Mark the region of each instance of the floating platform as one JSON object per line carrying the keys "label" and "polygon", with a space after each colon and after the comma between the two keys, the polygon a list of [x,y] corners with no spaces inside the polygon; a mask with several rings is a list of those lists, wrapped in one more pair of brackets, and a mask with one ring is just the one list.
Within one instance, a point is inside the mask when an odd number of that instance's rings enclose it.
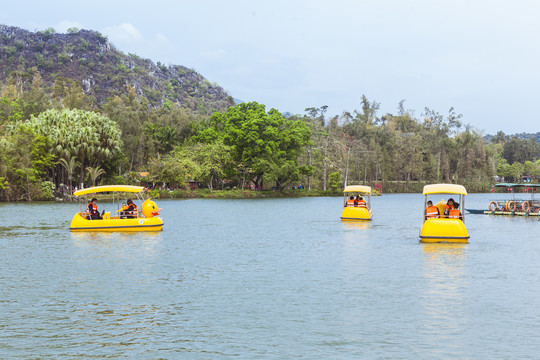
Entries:
{"label": "floating platform", "polygon": [[516,216],[539,216],[539,213],[535,212],[519,212],[499,211],[491,211],[487,210],[483,212],[483,214],[490,215],[497,215]]}

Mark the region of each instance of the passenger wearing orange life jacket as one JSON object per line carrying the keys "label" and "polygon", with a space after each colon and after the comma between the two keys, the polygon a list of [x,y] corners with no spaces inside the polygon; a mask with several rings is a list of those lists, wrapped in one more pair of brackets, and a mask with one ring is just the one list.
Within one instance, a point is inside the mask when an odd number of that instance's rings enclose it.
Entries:
{"label": "passenger wearing orange life jacket", "polygon": [[125,211],[125,214],[127,214],[127,218],[136,218],[137,216],[137,206],[133,203],[131,199],[128,199],[127,202],[128,207],[127,208]]}
{"label": "passenger wearing orange life jacket", "polygon": [[364,199],[362,199],[364,198],[358,195],[355,201],[355,206],[360,207],[366,207],[366,203]]}
{"label": "passenger wearing orange life jacket", "polygon": [[96,198],[92,198],[91,202],[88,205],[87,211],[88,219],[93,220],[97,220],[102,219],[102,217],[99,212],[95,203],[97,202],[97,199]]}
{"label": "passenger wearing orange life jacket", "polygon": [[126,219],[127,217],[126,210],[128,209],[128,205],[127,207],[126,203],[123,203],[121,207],[118,211],[120,214],[120,218],[122,219]]}
{"label": "passenger wearing orange life jacket", "polygon": [[349,207],[355,206],[354,205],[354,196],[351,195],[349,199],[347,201],[346,206]]}
{"label": "passenger wearing orange life jacket", "polygon": [[425,215],[426,219],[434,218],[438,218],[440,217],[440,213],[438,208],[435,205],[434,207],[432,201],[428,201],[427,204],[427,206],[425,210]]}
{"label": "passenger wearing orange life jacket", "polygon": [[444,215],[448,217],[449,215],[450,210],[452,210],[455,202],[453,199],[454,198],[449,198],[447,203],[445,207],[444,214]]}
{"label": "passenger wearing orange life jacket", "polygon": [[458,219],[462,216],[461,215],[459,208],[459,204],[454,202],[453,207],[453,208],[449,210],[449,216],[447,217],[452,218]]}

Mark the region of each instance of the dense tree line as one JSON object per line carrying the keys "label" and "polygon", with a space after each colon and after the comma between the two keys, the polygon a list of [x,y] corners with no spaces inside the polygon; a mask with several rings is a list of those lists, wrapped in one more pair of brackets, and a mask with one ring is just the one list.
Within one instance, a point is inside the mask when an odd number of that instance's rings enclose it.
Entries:
{"label": "dense tree line", "polygon": [[[209,116],[166,101],[161,107],[151,106],[148,99],[128,85],[123,93],[98,104],[86,95],[77,81],[67,79],[49,88],[36,70],[23,82],[15,72],[0,87],[0,200],[52,199],[54,191],[62,189],[68,193],[83,182],[85,186],[103,183],[134,183],[140,181],[183,188],[188,181],[195,181],[209,188],[241,188],[251,184],[259,188],[284,188],[302,184],[307,189],[340,189],[344,184],[365,183],[382,187],[383,191],[420,191],[424,183],[449,182],[464,184],[470,191],[488,190],[498,175],[508,181],[521,181],[523,175],[530,175],[535,182],[540,180],[539,144],[535,140],[510,137],[501,132],[486,142],[479,132],[461,122],[461,116],[453,108],[445,114],[426,108],[418,118],[400,102],[395,114],[379,114],[380,104],[362,97],[359,110],[328,116],[326,106],[307,108],[304,115],[283,114],[255,102],[238,104],[223,112],[216,112]],[[141,179],[140,172],[150,173]]]}
{"label": "dense tree line", "polygon": [[501,131],[491,142],[486,142],[478,131],[461,122],[461,116],[452,108],[445,115],[426,107],[419,118],[414,117],[414,112],[406,109],[403,100],[398,105],[396,114],[379,115],[380,104],[368,100],[364,95],[361,100],[361,109],[351,113],[345,112],[339,116],[326,116],[326,106],[306,109],[306,116],[291,116],[306,122],[312,130],[313,146],[309,146],[303,154],[304,162],[314,166],[314,176],[304,179],[309,183],[314,178],[315,186],[324,188],[329,182],[329,175],[339,176],[339,183],[378,183],[387,191],[420,191],[425,183],[443,182],[464,184],[470,191],[487,191],[496,180],[521,181],[523,175],[529,175],[536,181],[540,180],[540,144],[532,139],[528,140],[505,136]]}

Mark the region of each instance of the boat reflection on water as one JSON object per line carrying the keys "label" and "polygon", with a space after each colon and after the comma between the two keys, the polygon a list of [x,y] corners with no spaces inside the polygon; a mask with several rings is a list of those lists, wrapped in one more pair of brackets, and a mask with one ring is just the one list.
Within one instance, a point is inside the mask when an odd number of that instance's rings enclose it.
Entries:
{"label": "boat reflection on water", "polygon": [[439,346],[451,337],[457,352],[445,354],[451,357],[463,358],[466,354],[460,352],[460,348],[464,347],[468,340],[466,335],[470,322],[467,309],[469,300],[465,297],[468,286],[468,279],[466,262],[467,256],[467,245],[459,243],[422,243],[423,251],[423,283],[421,287],[420,300],[423,312],[422,320],[423,340],[429,346]]}
{"label": "boat reflection on water", "polygon": [[71,232],[70,235],[72,240],[76,243],[83,241],[98,242],[104,243],[115,242],[126,240],[136,240],[146,242],[154,242],[159,241],[162,237],[162,233],[156,232],[146,232],[136,233],[128,231],[120,231],[116,232]]}
{"label": "boat reflection on water", "polygon": [[70,232],[70,234],[76,254],[84,258],[87,251],[93,251],[101,256],[109,257],[114,259],[126,257],[131,258],[145,258],[159,256],[159,245],[164,239],[162,232],[125,232]]}
{"label": "boat reflection on water", "polygon": [[466,259],[466,244],[458,243],[422,243],[424,254],[424,277],[427,279],[432,279],[434,284],[441,290],[446,290],[463,285],[464,268],[464,263]]}
{"label": "boat reflection on water", "polygon": [[346,222],[342,222],[344,229],[350,230],[357,229],[367,229],[371,228],[372,224],[371,222],[361,221],[350,221]]}
{"label": "boat reflection on water", "polygon": [[365,251],[364,247],[369,243],[370,235],[372,232],[367,230],[372,228],[373,225],[372,222],[366,221],[342,221],[344,240],[353,248],[349,248],[350,254],[348,255],[356,254],[360,247],[363,249],[360,251]]}
{"label": "boat reflection on water", "polygon": [[435,260],[442,256],[454,255],[455,256],[463,256],[466,248],[466,244],[460,243],[420,243],[422,244],[425,256],[431,256],[435,258],[431,260]]}

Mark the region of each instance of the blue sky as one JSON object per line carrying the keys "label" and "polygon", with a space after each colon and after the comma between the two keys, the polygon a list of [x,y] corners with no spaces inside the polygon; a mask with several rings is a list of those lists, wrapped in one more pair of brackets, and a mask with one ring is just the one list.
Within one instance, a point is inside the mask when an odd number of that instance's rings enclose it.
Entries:
{"label": "blue sky", "polygon": [[535,1],[421,0],[323,1],[315,0],[233,1],[202,0],[196,1],[122,1],[40,1],[29,0],[21,2],[9,1],[0,8],[0,23],[35,31],[52,27],[62,33],[71,27],[96,30],[107,36],[117,49],[165,64],[183,65],[196,70],[209,80],[223,86],[233,97],[247,101],[256,101],[284,112],[304,114],[304,108],[328,105],[328,115],[338,115],[361,108],[360,101],[362,95],[381,104],[380,114],[396,113],[399,102],[405,98],[405,106],[419,118],[426,106],[446,115],[451,107],[463,115],[463,121],[481,132],[494,134],[499,130],[509,133],[540,131],[537,110],[540,82],[540,23],[537,19],[540,3]]}

